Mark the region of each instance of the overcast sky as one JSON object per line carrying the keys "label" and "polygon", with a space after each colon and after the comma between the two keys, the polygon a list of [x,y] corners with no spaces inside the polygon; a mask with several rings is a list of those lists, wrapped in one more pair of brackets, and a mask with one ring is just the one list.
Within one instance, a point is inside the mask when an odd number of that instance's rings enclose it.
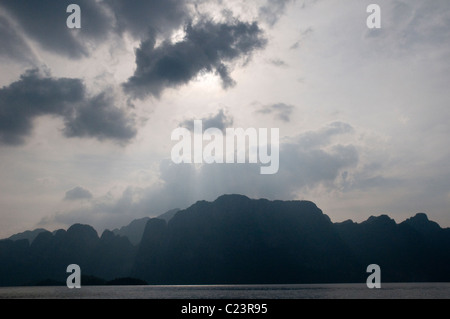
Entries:
{"label": "overcast sky", "polygon": [[[213,200],[222,194],[237,193],[254,198],[312,200],[334,221],[352,220],[360,222],[373,215],[388,214],[399,223],[421,211],[444,227],[450,227],[450,2],[446,0],[296,0],[215,1],[197,0],[64,0],[0,0],[0,239],[25,230],[40,227],[49,229],[66,228],[74,223],[92,224],[99,232],[127,224],[135,218],[158,215],[172,208],[185,208],[199,200]],[[260,175],[260,164],[175,165],[171,160],[171,131],[181,126],[189,128],[194,120],[203,120],[204,126],[220,128],[280,128],[280,169],[277,175]],[[81,6],[82,28],[78,30],[66,28],[66,8],[71,2]],[[374,2],[381,6],[382,30],[368,30],[366,6]]]}

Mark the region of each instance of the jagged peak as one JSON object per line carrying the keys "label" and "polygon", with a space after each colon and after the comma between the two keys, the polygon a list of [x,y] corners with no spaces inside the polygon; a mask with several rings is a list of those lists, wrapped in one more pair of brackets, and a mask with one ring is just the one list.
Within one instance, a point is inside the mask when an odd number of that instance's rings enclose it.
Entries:
{"label": "jagged peak", "polygon": [[78,236],[82,234],[90,237],[94,238],[94,237],[98,239],[98,234],[97,232],[92,226],[83,224],[75,224],[71,226],[70,226],[67,231],[67,235],[73,235]]}
{"label": "jagged peak", "polygon": [[409,220],[413,220],[423,222],[428,222],[429,220],[429,219],[426,213],[420,212],[422,213],[417,213],[415,216],[410,218]]}
{"label": "jagged peak", "polygon": [[388,215],[384,214],[383,215],[375,216],[371,216],[365,221],[361,224],[391,224],[396,225],[396,224],[395,220],[389,217]]}
{"label": "jagged peak", "polygon": [[103,241],[108,241],[114,239],[116,236],[113,232],[107,229],[105,230],[104,230],[100,238]]}
{"label": "jagged peak", "polygon": [[356,224],[353,220],[349,219],[345,220],[341,222],[337,222],[334,224],[339,225],[352,225]]}
{"label": "jagged peak", "polygon": [[408,219],[403,222],[403,223],[408,225],[418,230],[423,232],[427,232],[437,230],[442,228],[436,222],[432,221],[430,221],[426,213],[419,213],[415,215],[415,216]]}
{"label": "jagged peak", "polygon": [[221,196],[220,196],[213,202],[220,202],[234,200],[240,200],[248,201],[252,200],[248,197],[244,195],[236,194],[226,194]]}

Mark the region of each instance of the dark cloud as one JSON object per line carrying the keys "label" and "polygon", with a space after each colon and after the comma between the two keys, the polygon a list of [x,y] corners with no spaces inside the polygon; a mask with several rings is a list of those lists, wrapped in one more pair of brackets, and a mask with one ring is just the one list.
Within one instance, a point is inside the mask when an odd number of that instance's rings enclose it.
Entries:
{"label": "dark cloud", "polygon": [[64,199],[65,200],[71,201],[78,200],[86,199],[90,199],[93,197],[90,191],[87,190],[81,187],[76,187],[66,192]]}
{"label": "dark cloud", "polygon": [[129,32],[134,36],[140,38],[146,38],[149,34],[153,35],[160,34],[166,35],[175,29],[183,25],[188,17],[189,12],[185,0],[109,0],[105,2],[113,11],[116,19],[119,32]]}
{"label": "dark cloud", "polygon": [[[105,40],[112,34],[122,34],[126,32],[139,39],[160,36],[166,38],[175,30],[181,27],[190,19],[189,1],[178,0],[79,0],[75,2],[71,0],[12,1],[8,0],[0,0],[0,7],[9,17],[17,22],[24,34],[38,43],[42,48],[70,58],[80,58],[88,55],[91,48]],[[67,18],[71,13],[66,12],[67,7],[74,2],[81,7],[81,30],[74,30],[67,28],[66,23]],[[1,22],[0,29],[5,27],[4,22]],[[12,45],[12,43],[3,42],[3,45]],[[5,33],[6,29],[0,31],[0,33]]]}
{"label": "dark cloud", "polygon": [[257,23],[236,22],[232,23],[217,23],[202,20],[196,24],[188,24],[185,29],[186,35],[182,41],[175,43],[167,41],[155,48],[155,38],[144,41],[136,51],[136,60],[137,68],[134,75],[124,85],[125,90],[136,98],[142,98],[148,95],[159,97],[163,90],[167,88],[174,88],[187,83],[201,73],[215,73],[221,77],[224,89],[235,84],[230,75],[229,63],[241,58],[249,58],[254,50],[263,48],[267,44],[262,32]]}
{"label": "dark cloud", "polygon": [[124,112],[112,105],[112,101],[104,93],[92,98],[88,97],[85,86],[81,80],[65,78],[53,78],[48,75],[43,75],[36,68],[23,74],[18,81],[0,89],[0,143],[14,145],[23,144],[26,137],[32,133],[33,121],[37,116],[49,115],[62,117],[65,122],[65,135],[69,137],[93,137],[101,139],[107,138],[124,141],[130,139],[136,134],[131,121]]}
{"label": "dark cloud", "polygon": [[31,62],[33,61],[33,55],[29,47],[24,40],[16,30],[5,17],[0,16],[0,38],[2,42],[0,49],[0,56],[5,56],[11,59],[22,61]]}
{"label": "dark cloud", "polygon": [[134,126],[134,121],[130,118],[120,109],[114,106],[114,102],[111,96],[104,92],[86,101],[82,105],[75,109],[73,115],[65,118],[65,125],[64,134],[68,137],[93,137],[101,140],[106,139],[114,139],[120,141],[127,141],[133,138],[137,132]]}
{"label": "dark cloud", "polygon": [[276,118],[285,122],[289,122],[293,111],[295,108],[295,106],[286,104],[284,103],[277,103],[275,104],[263,106],[259,111],[258,109],[257,113],[266,114],[274,114]]}
{"label": "dark cloud", "polygon": [[112,27],[110,18],[104,8],[98,1],[86,0],[77,0],[76,2],[81,8],[82,33],[74,30],[67,28],[66,21],[70,13],[66,12],[67,6],[75,2],[71,0],[59,0],[23,1],[0,0],[0,7],[6,10],[20,25],[24,32],[41,46],[46,49],[71,58],[79,58],[88,55],[87,41],[94,40],[104,40]]}
{"label": "dark cloud", "polygon": [[194,120],[202,120],[203,127],[204,131],[210,128],[215,128],[219,129],[224,132],[228,128],[232,126],[234,121],[232,116],[228,115],[222,108],[216,115],[212,115],[208,117],[201,119],[194,119],[183,121],[179,126],[184,127],[192,131],[194,130]]}
{"label": "dark cloud", "polygon": [[85,90],[84,86],[80,80],[63,78],[57,79],[42,76],[37,69],[28,71],[20,77],[20,80],[0,89],[0,142],[7,144],[23,144],[24,138],[30,134],[33,126],[33,119],[38,116],[47,115],[51,115],[68,116],[72,110],[73,105],[82,101],[85,95]]}

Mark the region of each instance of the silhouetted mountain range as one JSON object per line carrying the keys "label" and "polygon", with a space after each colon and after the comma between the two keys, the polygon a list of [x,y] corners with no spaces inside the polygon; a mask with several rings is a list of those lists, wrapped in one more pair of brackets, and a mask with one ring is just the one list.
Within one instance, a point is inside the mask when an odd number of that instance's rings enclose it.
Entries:
{"label": "silhouetted mountain range", "polygon": [[448,266],[450,262],[450,229],[444,229],[421,213],[399,224],[386,215],[371,217],[361,224],[350,221],[335,224],[311,201],[282,201],[254,200],[238,195],[225,195],[212,202],[201,201],[184,210],[176,210],[162,218],[147,218],[134,221],[127,226],[111,231],[106,230],[100,237],[91,226],[76,224],[66,230],[59,230],[53,233],[41,230],[33,242],[28,236],[18,240],[9,239],[0,241],[0,286],[19,285],[47,282],[65,282],[68,275],[65,271],[68,264],[79,264],[83,275],[95,276],[110,282],[117,278],[139,278],[150,284],[204,284],[365,282],[368,275],[365,270],[369,264],[380,264],[383,282],[408,281],[450,281]]}

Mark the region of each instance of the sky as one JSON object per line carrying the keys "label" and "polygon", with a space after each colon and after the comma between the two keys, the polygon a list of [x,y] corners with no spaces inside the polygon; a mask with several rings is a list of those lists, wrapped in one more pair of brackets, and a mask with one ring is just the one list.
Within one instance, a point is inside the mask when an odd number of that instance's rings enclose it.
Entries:
{"label": "sky", "polygon": [[[125,225],[136,218],[159,215],[173,208],[185,209],[199,200],[212,201],[224,194],[242,194],[254,198],[313,201],[335,222],[351,219],[359,223],[374,215],[388,214],[398,223],[422,211],[443,227],[450,227],[450,44],[450,2],[446,0],[257,0],[251,1],[223,0],[44,0],[40,1],[0,0],[0,239],[34,228],[59,229],[77,223],[90,224],[100,232]],[[280,166],[277,175],[260,175],[260,164],[175,164],[171,158],[171,133],[178,127],[191,128],[194,120],[202,120],[205,127],[226,128],[278,128],[280,132]],[[366,8],[374,2],[381,7],[381,29],[368,29]],[[75,2],[81,9],[81,29],[68,29],[66,7]]]}

